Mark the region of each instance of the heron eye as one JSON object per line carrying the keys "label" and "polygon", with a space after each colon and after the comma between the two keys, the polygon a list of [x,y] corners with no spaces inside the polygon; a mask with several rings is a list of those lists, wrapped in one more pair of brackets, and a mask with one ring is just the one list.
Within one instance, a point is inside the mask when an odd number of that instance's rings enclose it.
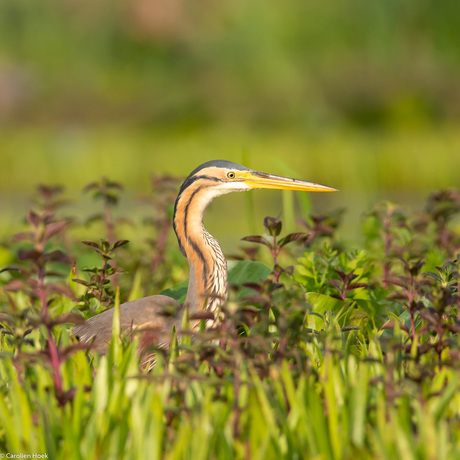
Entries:
{"label": "heron eye", "polygon": [[229,172],[228,171],[227,176],[229,179],[234,179],[235,177],[235,173],[233,172]]}

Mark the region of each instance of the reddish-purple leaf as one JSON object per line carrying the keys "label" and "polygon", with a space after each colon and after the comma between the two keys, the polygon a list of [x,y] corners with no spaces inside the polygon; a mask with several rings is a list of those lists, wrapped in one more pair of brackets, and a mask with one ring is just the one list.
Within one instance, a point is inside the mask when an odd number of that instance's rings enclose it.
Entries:
{"label": "reddish-purple leaf", "polygon": [[118,182],[110,181],[104,178],[105,184],[108,188],[114,188],[121,191],[123,190],[123,186],[119,183]]}
{"label": "reddish-purple leaf", "polygon": [[128,242],[129,244],[129,240],[118,240],[112,245],[111,250],[113,250],[117,248],[127,244]]}
{"label": "reddish-purple leaf", "polygon": [[29,240],[33,239],[34,235],[34,233],[32,232],[22,232],[18,233],[13,236],[13,240],[16,241]]}
{"label": "reddish-purple leaf", "polygon": [[123,268],[121,267],[116,267],[113,271],[113,274],[124,274],[128,272]]}
{"label": "reddish-purple leaf", "polygon": [[340,281],[336,279],[328,279],[327,282],[331,285],[335,287],[336,289],[340,289],[340,285],[341,285]]}
{"label": "reddish-purple leaf", "polygon": [[63,284],[53,283],[48,283],[46,286],[48,293],[55,293],[62,294],[71,299],[77,300],[76,299],[74,292],[67,286]]}
{"label": "reddish-purple leaf", "polygon": [[387,297],[388,300],[406,300],[407,298],[407,297],[404,293],[400,292],[391,292],[393,293],[389,293]]}
{"label": "reddish-purple leaf", "polygon": [[14,280],[9,281],[5,287],[5,290],[10,291],[15,291],[24,290],[26,287],[25,283],[21,280],[17,279],[12,279]]}
{"label": "reddish-purple leaf", "polygon": [[348,277],[348,276],[344,271],[337,269],[334,270],[336,274],[338,274],[342,281],[346,281]]}
{"label": "reddish-purple leaf", "polygon": [[292,233],[283,238],[278,242],[278,247],[282,247],[294,241],[296,241],[303,240],[308,238],[308,234],[301,232],[297,232],[299,233]]}
{"label": "reddish-purple leaf", "polygon": [[366,287],[368,286],[368,283],[352,283],[347,286],[348,290],[351,290],[359,288]]}
{"label": "reddish-purple leaf", "polygon": [[268,232],[271,236],[278,236],[281,232],[282,227],[282,223],[279,219],[271,217],[266,217],[264,220],[264,225]]}
{"label": "reddish-purple leaf", "polygon": [[244,296],[243,301],[246,302],[259,305],[265,305],[268,303],[267,299],[262,296],[258,295],[253,295],[249,294],[249,295]]}
{"label": "reddish-purple leaf", "polygon": [[65,274],[57,271],[50,270],[45,272],[45,276],[49,277],[53,277],[62,278],[68,275]]}
{"label": "reddish-purple leaf", "polygon": [[1,269],[0,268],[0,273],[5,272],[17,272],[22,273],[23,271],[21,267],[12,266],[8,266]]}
{"label": "reddish-purple leaf", "polygon": [[71,259],[62,251],[60,250],[56,250],[51,252],[44,255],[44,259],[47,261],[52,262],[60,262],[66,264],[70,264],[72,263]]}
{"label": "reddish-purple leaf", "polygon": [[46,226],[45,230],[44,235],[45,240],[47,240],[59,232],[71,223],[71,222],[72,221],[68,220],[66,221],[54,222]]}
{"label": "reddish-purple leaf", "polygon": [[450,324],[447,323],[446,326],[449,330],[455,333],[460,333],[460,325]]}
{"label": "reddish-purple leaf", "polygon": [[51,198],[56,195],[62,192],[63,191],[63,187],[58,185],[54,186],[50,186],[42,184],[39,184],[37,188],[38,192],[42,195],[48,197],[46,198]]}
{"label": "reddish-purple leaf", "polygon": [[93,189],[98,187],[100,185],[96,182],[92,182],[85,186],[83,190],[85,192],[87,192]]}
{"label": "reddish-purple leaf", "polygon": [[35,228],[36,228],[39,226],[41,219],[41,218],[38,214],[31,210],[28,214],[27,216],[27,220],[29,224]]}
{"label": "reddish-purple leaf", "polygon": [[270,248],[273,246],[268,242],[261,236],[253,235],[255,236],[248,236],[241,239],[244,241],[253,242],[255,243],[262,244]]}
{"label": "reddish-purple leaf", "polygon": [[390,278],[386,281],[390,284],[396,285],[401,287],[405,287],[406,286],[406,282],[403,279],[399,278]]}
{"label": "reddish-purple leaf", "polygon": [[427,310],[421,310],[419,313],[420,317],[428,321],[434,325],[438,324],[437,323],[437,319],[435,315],[429,311]]}
{"label": "reddish-purple leaf", "polygon": [[82,243],[95,249],[100,250],[99,244],[95,242],[91,241],[82,241]]}
{"label": "reddish-purple leaf", "polygon": [[328,216],[317,216],[313,215],[311,217],[315,224],[319,224],[328,218],[326,217]]}
{"label": "reddish-purple leaf", "polygon": [[18,259],[21,260],[38,260],[42,255],[42,253],[34,249],[26,250],[22,249],[18,251]]}
{"label": "reddish-purple leaf", "polygon": [[85,319],[80,315],[76,313],[68,312],[70,313],[63,314],[58,316],[52,320],[53,325],[64,324],[81,324],[85,323]]}
{"label": "reddish-purple leaf", "polygon": [[315,231],[319,234],[324,235],[328,235],[332,234],[334,230],[332,227],[325,225],[319,225],[315,227]]}
{"label": "reddish-purple leaf", "polygon": [[242,286],[248,288],[249,288],[259,293],[261,293],[263,289],[262,290],[262,286],[256,283],[242,283]]}

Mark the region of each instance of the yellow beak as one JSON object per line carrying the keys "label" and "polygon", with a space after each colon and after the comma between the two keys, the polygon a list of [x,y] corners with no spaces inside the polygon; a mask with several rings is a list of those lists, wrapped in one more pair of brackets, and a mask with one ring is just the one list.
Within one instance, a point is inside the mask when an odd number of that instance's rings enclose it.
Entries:
{"label": "yellow beak", "polygon": [[257,189],[282,189],[303,191],[326,192],[333,192],[338,191],[337,189],[316,183],[304,181],[280,176],[254,171],[253,171],[243,173],[245,183],[252,188]]}

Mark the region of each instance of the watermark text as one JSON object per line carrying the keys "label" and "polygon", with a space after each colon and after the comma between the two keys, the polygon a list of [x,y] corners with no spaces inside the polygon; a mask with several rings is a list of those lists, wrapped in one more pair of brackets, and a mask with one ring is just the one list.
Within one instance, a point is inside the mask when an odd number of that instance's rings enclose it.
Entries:
{"label": "watermark text", "polygon": [[47,453],[0,453],[0,459],[47,459],[49,458]]}

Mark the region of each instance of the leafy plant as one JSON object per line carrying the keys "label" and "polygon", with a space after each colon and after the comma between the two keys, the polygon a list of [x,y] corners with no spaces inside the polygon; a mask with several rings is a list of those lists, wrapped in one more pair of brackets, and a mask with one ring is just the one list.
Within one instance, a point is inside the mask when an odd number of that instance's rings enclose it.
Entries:
{"label": "leafy plant", "polygon": [[[339,212],[323,217],[305,216],[304,231],[283,235],[281,219],[268,217],[264,221],[265,234],[243,238],[269,251],[270,266],[251,260],[229,261],[230,300],[223,307],[223,321],[214,328],[193,332],[188,327],[191,318],[185,314],[182,331],[171,331],[170,348],[162,350],[152,347],[157,362],[151,370],[142,365],[137,348],[145,337],[124,337],[115,313],[112,338],[107,355],[99,357],[71,338],[71,324],[112,305],[118,312],[125,293],[113,287],[111,280],[120,270],[114,261],[133,267],[138,291],[147,291],[150,281],[138,276],[139,271],[150,272],[152,259],[132,243],[127,251],[118,251],[128,240],[75,241],[67,230],[71,221],[57,217],[60,199],[58,189],[42,188],[39,208],[27,214],[28,230],[20,233],[7,245],[17,259],[0,273],[1,290],[0,343],[0,450],[7,452],[41,452],[53,458],[111,457],[124,458],[181,458],[383,458],[423,458],[452,459],[460,457],[459,429],[460,333],[459,292],[459,234],[455,222],[458,211],[456,192],[433,194],[424,213],[413,214],[395,205],[380,204],[364,217],[365,243],[358,249],[336,239]],[[161,238],[168,208],[162,206],[158,211],[157,236],[151,246],[160,247],[162,261],[175,260]],[[96,251],[101,263],[86,269],[74,266],[74,257],[87,246]],[[163,292],[182,301],[187,287],[186,281]],[[258,252],[246,248],[248,260]]]}
{"label": "leafy plant", "polygon": [[102,266],[86,267],[81,270],[89,274],[89,280],[79,279],[73,279],[73,281],[87,288],[80,299],[85,309],[89,309],[92,313],[96,313],[100,312],[99,307],[108,308],[113,307],[115,299],[115,294],[110,283],[110,278],[119,273],[124,273],[123,268],[112,266],[113,255],[116,249],[130,242],[127,240],[119,240],[111,244],[106,240],[102,240],[98,243],[91,241],[83,241],[84,244],[94,249],[100,257],[102,261]]}

